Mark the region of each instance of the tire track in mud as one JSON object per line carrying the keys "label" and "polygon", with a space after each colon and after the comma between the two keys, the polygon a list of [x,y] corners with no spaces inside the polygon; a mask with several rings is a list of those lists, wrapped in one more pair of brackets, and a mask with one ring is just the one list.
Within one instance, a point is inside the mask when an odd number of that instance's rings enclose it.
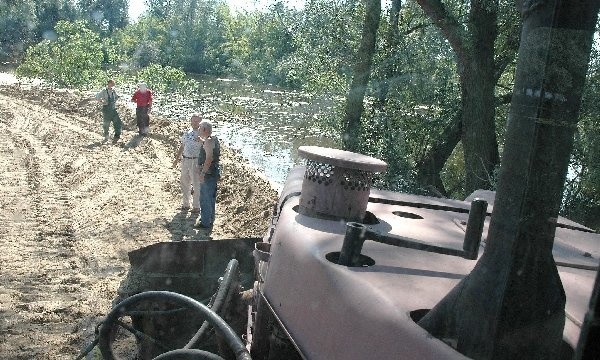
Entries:
{"label": "tire track in mud", "polygon": [[[11,174],[5,174],[0,200],[2,207],[15,202],[15,215],[1,221],[11,225],[0,243],[7,251],[2,254],[0,305],[5,321],[0,327],[0,354],[10,354],[17,357],[43,359],[58,359],[80,347],[80,339],[74,332],[91,333],[100,316],[106,313],[126,270],[126,252],[147,243],[143,236],[149,222],[136,214],[145,207],[150,191],[143,191],[132,199],[137,178],[154,173],[157,181],[166,181],[167,172],[158,170],[155,163],[159,156],[166,159],[166,152],[153,145],[150,158],[120,146],[102,144],[99,129],[89,130],[97,124],[87,124],[84,118],[62,114],[26,101],[5,98],[0,94],[0,124],[2,131],[2,167],[14,169]],[[21,226],[15,227],[15,216],[21,216]],[[156,189],[156,182],[148,182],[148,189]],[[61,334],[57,337],[48,337],[49,333]],[[22,264],[36,264],[28,268]]]}
{"label": "tire track in mud", "polygon": [[1,179],[0,204],[3,209],[12,206],[13,210],[1,220],[4,225],[0,245],[4,250],[0,256],[0,357],[10,353],[10,358],[37,359],[71,359],[92,339],[94,326],[108,311],[128,268],[127,251],[155,242],[172,240],[172,235],[167,223],[176,223],[175,227],[192,227],[193,219],[183,219],[177,211],[178,187],[165,187],[165,184],[176,183],[175,171],[169,167],[173,149],[164,139],[140,138],[125,130],[122,136],[123,143],[118,145],[102,144],[100,114],[88,117],[69,112],[59,112],[35,101],[18,99],[0,93],[0,166],[8,170]]}
{"label": "tire track in mud", "polygon": [[[0,239],[0,244],[4,250],[0,256],[1,261],[0,276],[2,286],[0,290],[0,307],[4,320],[0,326],[0,354],[23,354],[24,359],[32,354],[42,354],[49,348],[61,345],[48,341],[40,329],[50,322],[55,332],[70,334],[74,325],[69,321],[64,323],[61,313],[68,312],[74,307],[74,299],[66,292],[56,293],[62,286],[61,282],[71,273],[71,265],[67,260],[74,255],[70,245],[73,231],[71,226],[69,196],[55,180],[52,172],[53,160],[47,153],[44,145],[35,137],[19,131],[15,126],[14,114],[2,106],[0,110],[0,163],[4,169],[12,169],[3,174],[1,179],[0,202],[3,208],[12,210],[10,219],[2,218],[2,224],[19,224],[15,226],[3,226],[6,232]],[[22,333],[25,326],[24,340],[13,342],[11,336],[16,324]],[[36,264],[29,267],[23,264]]]}

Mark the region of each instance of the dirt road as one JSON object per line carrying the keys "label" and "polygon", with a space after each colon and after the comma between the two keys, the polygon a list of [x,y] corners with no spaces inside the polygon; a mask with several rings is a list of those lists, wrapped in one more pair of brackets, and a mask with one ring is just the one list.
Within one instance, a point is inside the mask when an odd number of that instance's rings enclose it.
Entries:
{"label": "dirt road", "polygon": [[[102,144],[101,118],[98,106],[89,95],[76,92],[10,86],[0,86],[0,196],[0,359],[74,359],[93,337],[94,326],[109,310],[118,288],[128,269],[127,252],[160,241],[207,240],[207,235],[193,228],[196,216],[178,210],[180,199],[177,169],[170,168],[178,136],[189,124],[183,123],[174,124],[154,119],[150,137],[138,138],[133,116],[125,107],[119,109],[126,125],[120,144]],[[245,166],[245,162],[228,149],[224,149],[222,164],[223,176],[218,194],[215,230],[209,235],[214,239],[262,235],[267,226],[276,194],[269,184]]]}

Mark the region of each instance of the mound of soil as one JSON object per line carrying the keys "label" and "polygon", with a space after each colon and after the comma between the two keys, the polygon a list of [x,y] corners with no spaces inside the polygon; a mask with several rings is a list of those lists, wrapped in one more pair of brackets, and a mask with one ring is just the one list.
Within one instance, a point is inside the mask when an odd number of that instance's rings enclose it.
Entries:
{"label": "mound of soil", "polygon": [[202,240],[262,236],[268,225],[277,194],[266,180],[230,149],[222,148],[222,178],[218,190],[216,223],[211,235],[193,228],[197,215],[179,211],[181,200],[178,170],[171,167],[180,134],[189,126],[189,122],[172,122],[152,116],[150,137],[138,137],[133,112],[122,103],[118,110],[124,122],[124,130],[119,144],[103,143],[100,107],[91,94],[68,90],[57,90],[13,84],[0,86],[0,165],[4,170],[0,178],[1,232],[0,241],[0,357],[8,359],[73,359],[93,339],[95,326],[110,309],[118,288],[129,268],[127,252],[157,242]]}

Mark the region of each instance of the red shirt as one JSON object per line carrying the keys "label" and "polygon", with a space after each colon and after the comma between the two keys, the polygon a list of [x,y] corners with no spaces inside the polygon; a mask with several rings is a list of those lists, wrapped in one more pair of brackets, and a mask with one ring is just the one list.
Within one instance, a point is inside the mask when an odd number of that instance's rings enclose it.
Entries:
{"label": "red shirt", "polygon": [[151,106],[152,102],[152,93],[149,89],[142,93],[140,90],[136,90],[131,99],[131,101],[135,101],[138,107],[149,106]]}

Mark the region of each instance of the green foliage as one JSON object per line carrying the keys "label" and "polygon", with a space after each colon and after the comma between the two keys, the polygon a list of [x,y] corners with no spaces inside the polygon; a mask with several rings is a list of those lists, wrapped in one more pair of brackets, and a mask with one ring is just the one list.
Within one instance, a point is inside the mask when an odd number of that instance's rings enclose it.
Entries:
{"label": "green foliage", "polygon": [[[448,124],[455,120],[460,110],[460,92],[457,73],[452,52],[448,44],[440,35],[436,28],[431,26],[418,7],[407,5],[402,6],[400,17],[405,20],[399,24],[397,39],[389,39],[390,25],[384,21],[380,27],[378,37],[380,41],[372,71],[372,85],[371,94],[373,99],[366,108],[367,118],[364,122],[373,122],[373,126],[366,128],[365,138],[360,141],[374,147],[366,151],[378,153],[388,162],[389,170],[383,182],[385,188],[424,194],[431,194],[429,189],[425,189],[413,179],[413,168],[428,152],[441,135]],[[443,181],[454,185],[454,179],[461,179],[460,168],[453,166],[442,172]]]}
{"label": "green foliage", "polygon": [[335,0],[333,1],[310,1],[306,5],[295,32],[296,50],[290,57],[295,76],[302,80],[302,88],[315,92],[329,92],[339,94],[346,94],[352,75],[353,61],[359,42],[362,27],[363,9],[345,1]]}
{"label": "green foliage", "polygon": [[0,61],[13,61],[22,57],[29,46],[43,39],[51,39],[55,37],[54,28],[59,20],[74,21],[78,18],[78,14],[72,2],[68,0],[35,0],[13,1],[0,0]]}
{"label": "green foliage", "polygon": [[121,47],[119,43],[115,37],[108,37],[101,40],[103,55],[103,67],[110,69],[118,67],[122,68],[126,68],[126,66],[122,66],[130,61],[124,52],[121,51]]}
{"label": "green foliage", "polygon": [[152,64],[140,70],[136,73],[137,78],[144,81],[152,86],[153,89],[164,92],[174,92],[178,91],[183,92],[193,89],[197,87],[196,81],[188,79],[186,75],[182,70],[167,66],[164,67],[157,64]]}
{"label": "green foliage", "polygon": [[151,62],[181,68],[186,72],[218,75],[225,71],[229,64],[228,47],[230,15],[223,1],[215,0],[200,0],[191,2],[185,1],[175,1],[169,2],[149,1],[149,13],[155,15],[133,30],[136,35],[133,39],[137,44],[128,44],[136,47],[137,57],[137,65],[146,65],[148,58],[152,58]]}
{"label": "green foliage", "polygon": [[395,191],[417,193],[418,186],[413,179],[412,168],[410,161],[410,156],[407,145],[407,140],[405,132],[398,128],[394,128],[394,119],[385,114],[375,112],[371,114],[363,124],[363,129],[360,131],[364,134],[376,134],[376,136],[371,136],[367,135],[361,144],[363,148],[361,152],[375,157],[384,160],[388,165],[386,172],[377,176],[375,180],[375,186],[379,188]]}
{"label": "green foliage", "polygon": [[104,36],[109,36],[115,31],[126,26],[128,22],[128,0],[77,0],[78,6],[84,16],[84,19],[88,21],[93,29]]}
{"label": "green foliage", "polygon": [[71,1],[65,0],[51,0],[39,1],[35,1],[35,16],[37,21],[35,31],[35,37],[38,41],[44,38],[48,38],[53,36],[53,30],[58,22],[62,20],[71,22],[76,21],[78,17],[78,13]]}
{"label": "green foliage", "polygon": [[21,55],[33,39],[35,19],[34,8],[32,1],[0,1],[0,61],[10,61],[21,56]]}
{"label": "green foliage", "polygon": [[573,220],[600,231],[600,120],[600,104],[598,100],[600,96],[600,49],[597,43],[592,52],[583,100],[577,132],[575,138],[565,189],[561,214]]}
{"label": "green foliage", "polygon": [[[196,34],[198,40],[203,40],[198,49],[199,51],[191,50],[188,59],[188,63],[184,63],[183,66],[191,69],[192,72],[219,75],[227,73],[230,64],[231,56],[227,47],[230,37],[231,17],[228,6],[217,1],[216,4],[209,8],[205,8],[203,11],[209,14],[202,22],[202,31]],[[199,67],[194,67],[193,63],[198,60],[203,65]]]}
{"label": "green foliage", "polygon": [[362,8],[354,6],[345,1],[338,0],[330,1],[317,0],[307,2],[302,11],[287,8],[281,3],[275,3],[266,11],[238,14],[232,21],[230,39],[227,48],[230,59],[230,72],[235,75],[247,78],[254,81],[279,85],[321,93],[326,92],[340,94],[345,93],[351,77],[352,62],[348,60],[354,57],[361,27]]}
{"label": "green foliage", "polygon": [[28,49],[25,60],[17,69],[17,74],[24,76],[37,77],[45,79],[62,86],[82,86],[97,82],[103,77],[102,68],[103,55],[101,42],[98,35],[86,27],[84,23],[80,21],[74,23],[63,21],[57,23],[55,30],[57,35],[56,40],[45,40]]}
{"label": "green foliage", "polygon": [[461,143],[459,143],[446,163],[442,171],[442,180],[450,198],[463,199],[469,194],[465,194],[464,184],[465,182],[464,176],[465,172],[464,161],[464,151]]}
{"label": "green foliage", "polygon": [[253,81],[295,87],[299,85],[298,73],[293,69],[294,63],[287,58],[295,51],[296,41],[294,34],[298,16],[296,11],[285,8],[280,2],[269,7],[269,11],[239,14],[232,22],[231,42],[227,45],[231,56],[231,73],[245,77]]}
{"label": "green foliage", "polygon": [[169,57],[173,57],[173,50],[172,45],[176,32],[170,32],[167,24],[164,20],[152,17],[149,17],[141,19],[136,23],[116,32],[111,39],[114,39],[115,51],[123,57],[123,62],[129,67],[133,69],[141,68],[149,65],[152,63],[164,65],[168,65]]}

